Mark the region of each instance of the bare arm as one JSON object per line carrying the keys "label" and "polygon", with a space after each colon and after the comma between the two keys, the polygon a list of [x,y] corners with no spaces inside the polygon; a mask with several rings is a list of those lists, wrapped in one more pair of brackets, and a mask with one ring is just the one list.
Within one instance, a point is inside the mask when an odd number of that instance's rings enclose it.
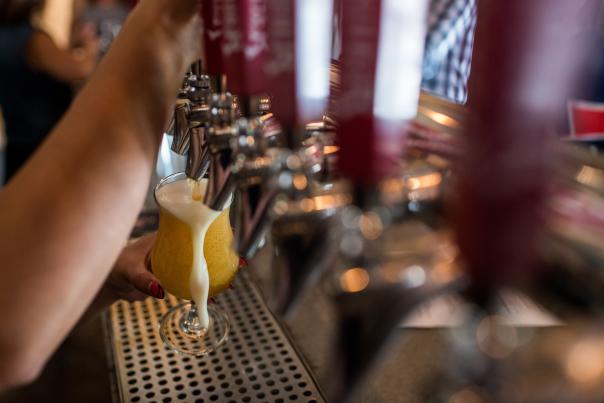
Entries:
{"label": "bare arm", "polygon": [[163,128],[186,67],[197,55],[198,30],[196,0],[143,0],[130,18],[111,50],[65,116],[33,158],[0,194],[0,305],[8,307],[3,314],[3,329],[0,333],[0,390],[31,380],[77,321],[100,287],[119,254],[143,202]]}

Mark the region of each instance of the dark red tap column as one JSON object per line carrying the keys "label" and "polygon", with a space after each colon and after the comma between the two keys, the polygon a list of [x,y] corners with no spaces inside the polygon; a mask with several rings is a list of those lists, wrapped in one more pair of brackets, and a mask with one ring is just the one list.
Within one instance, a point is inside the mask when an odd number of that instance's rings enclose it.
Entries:
{"label": "dark red tap column", "polygon": [[223,34],[223,15],[222,0],[202,0],[202,7],[203,31],[204,53],[202,59],[206,73],[212,75],[219,75],[224,73],[224,67],[222,61],[222,49],[221,49]]}
{"label": "dark red tap column", "polygon": [[239,96],[248,97],[266,91],[266,83],[264,71],[264,65],[268,50],[266,4],[266,0],[222,0],[223,16],[223,29],[222,50],[224,66],[224,73],[228,76],[230,90]]}
{"label": "dark red tap column", "polygon": [[271,107],[281,124],[287,127],[294,127],[297,123],[296,110],[297,112],[296,95],[295,66],[296,62],[295,47],[295,0],[268,0],[268,8],[269,24],[268,28],[270,49],[266,67],[266,71],[268,79],[268,89],[273,101]]}
{"label": "dark red tap column", "polygon": [[338,110],[341,125],[338,134],[338,142],[340,147],[338,159],[339,170],[344,177],[357,181],[370,183],[390,171],[396,155],[398,144],[393,146],[391,155],[381,155],[377,152],[379,139],[374,130],[373,103],[379,34],[381,0],[368,2],[354,0],[345,2],[343,7],[342,24],[341,89]]}
{"label": "dark red tap column", "polygon": [[566,95],[579,77],[578,71],[584,56],[584,50],[571,38],[576,29],[576,16],[581,2],[565,0],[520,0],[490,1],[478,1],[479,8],[474,57],[469,87],[469,105],[470,115],[467,128],[467,152],[460,178],[454,217],[459,243],[469,269],[478,284],[488,286],[498,282],[518,279],[533,268],[534,251],[542,221],[549,155],[547,151],[548,139],[555,123],[564,110]]}
{"label": "dark red tap column", "polygon": [[[333,0],[268,0],[269,30],[270,51],[266,67],[269,92],[272,98],[272,109],[286,131],[303,128],[307,123],[320,120],[325,111],[329,94],[329,68],[331,57],[333,22]],[[290,140],[292,148],[296,148],[300,138]]]}
{"label": "dark red tap column", "polygon": [[393,173],[401,157],[406,123],[415,117],[418,101],[421,72],[422,44],[425,37],[425,22],[426,2],[405,0],[396,1],[384,0],[369,1],[359,0],[345,0],[342,5],[341,91],[338,101],[338,116],[340,123],[338,138],[340,149],[338,158],[340,174],[354,182],[367,185]]}

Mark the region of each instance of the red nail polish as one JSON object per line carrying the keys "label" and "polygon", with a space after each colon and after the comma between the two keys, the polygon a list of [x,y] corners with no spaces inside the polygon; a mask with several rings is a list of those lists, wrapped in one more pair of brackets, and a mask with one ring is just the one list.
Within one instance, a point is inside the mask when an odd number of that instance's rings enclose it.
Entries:
{"label": "red nail polish", "polygon": [[162,287],[155,281],[151,281],[149,289],[151,295],[156,298],[161,299],[165,298],[165,293]]}
{"label": "red nail polish", "polygon": [[242,257],[240,257],[239,260],[239,268],[243,268],[247,267],[248,263],[246,259]]}
{"label": "red nail polish", "polygon": [[216,302],[214,298],[210,297],[208,300],[208,304],[214,304]]}
{"label": "red nail polish", "polygon": [[228,288],[230,289],[234,289],[234,287],[232,283],[230,284],[229,284]]}

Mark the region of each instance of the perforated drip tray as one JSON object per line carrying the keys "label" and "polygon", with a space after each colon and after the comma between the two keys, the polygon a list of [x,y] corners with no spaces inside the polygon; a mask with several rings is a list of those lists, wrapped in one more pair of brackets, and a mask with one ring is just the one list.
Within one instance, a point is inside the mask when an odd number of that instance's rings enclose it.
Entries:
{"label": "perforated drip tray", "polygon": [[324,401],[312,377],[282,329],[265,305],[258,290],[246,272],[238,274],[234,289],[225,292],[217,298],[217,303],[228,312],[232,325],[228,341],[217,350],[204,357],[185,356],[175,352],[163,344],[158,329],[161,318],[166,311],[181,302],[172,297],[161,300],[150,299],[136,303],[118,302],[112,306],[105,318],[109,358],[115,372],[114,397],[116,401],[131,402],[284,402],[291,401],[313,403]]}

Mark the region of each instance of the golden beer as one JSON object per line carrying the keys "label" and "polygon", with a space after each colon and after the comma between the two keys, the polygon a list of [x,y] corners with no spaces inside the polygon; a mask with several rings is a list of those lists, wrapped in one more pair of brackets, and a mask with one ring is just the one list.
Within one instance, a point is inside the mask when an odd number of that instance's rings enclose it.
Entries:
{"label": "golden beer", "polygon": [[[169,211],[158,201],[160,206],[159,227],[155,244],[151,253],[151,263],[153,272],[165,289],[177,297],[191,301],[190,279],[194,260],[194,252],[192,230],[190,224],[184,222]],[[209,290],[208,297],[215,296],[229,286],[233,280],[238,269],[239,259],[233,248],[233,235],[229,219],[229,209],[227,208],[219,214],[208,228],[203,245],[203,252],[207,265],[209,280]],[[176,180],[185,181],[184,175],[174,177],[173,183]],[[199,195],[194,198],[200,200]],[[162,187],[161,183],[158,188]]]}

